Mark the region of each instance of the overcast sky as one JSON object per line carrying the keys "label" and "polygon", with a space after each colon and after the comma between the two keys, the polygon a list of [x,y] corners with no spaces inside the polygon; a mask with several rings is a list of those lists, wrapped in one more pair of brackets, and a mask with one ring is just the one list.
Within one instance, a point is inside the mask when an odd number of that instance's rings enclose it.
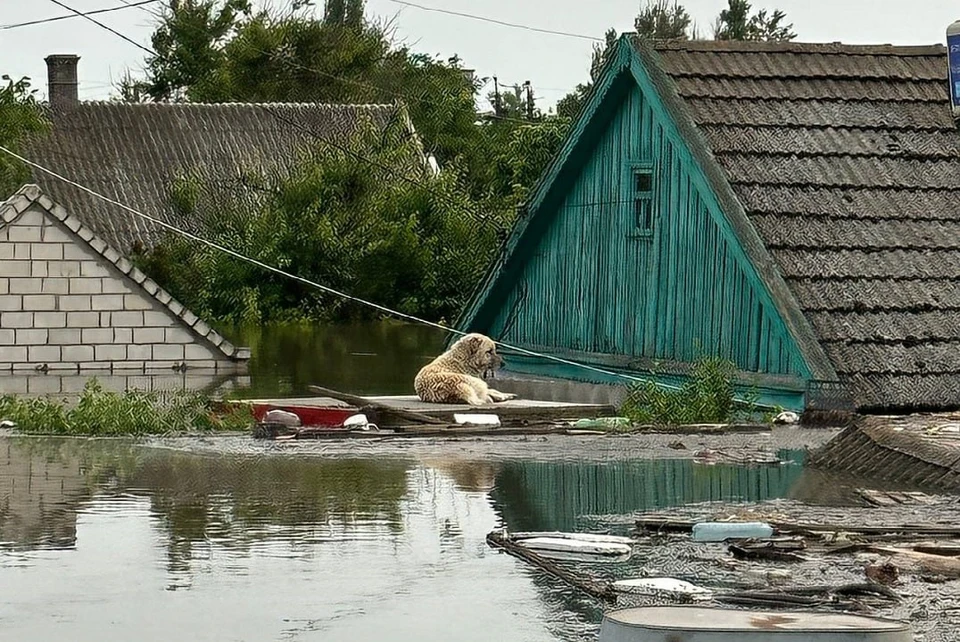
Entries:
{"label": "overcast sky", "polygon": [[[397,36],[420,51],[446,57],[457,54],[483,78],[496,74],[502,83],[511,84],[532,80],[542,108],[550,106],[578,83],[586,80],[592,43],[588,39],[540,33],[404,6],[393,0],[367,0],[367,14],[393,20]],[[145,53],[133,45],[82,18],[11,29],[2,26],[70,13],[48,0],[0,0],[0,74],[29,77],[45,97],[46,73],[43,58],[50,53],[73,53],[81,56],[79,72],[81,100],[107,99],[125,69],[141,70]],[[754,8],[784,9],[801,42],[928,44],[945,42],[945,28],[960,17],[960,0],[775,0],[768,4],[755,0]],[[607,27],[629,31],[640,4],[637,0],[491,0],[410,0],[423,6],[468,13],[545,29],[602,37]],[[124,8],[95,18],[147,47],[154,20],[140,8]],[[727,0],[686,0],[682,2],[705,33]],[[80,11],[119,6],[135,0],[61,0]],[[273,0],[275,5],[289,0]]]}

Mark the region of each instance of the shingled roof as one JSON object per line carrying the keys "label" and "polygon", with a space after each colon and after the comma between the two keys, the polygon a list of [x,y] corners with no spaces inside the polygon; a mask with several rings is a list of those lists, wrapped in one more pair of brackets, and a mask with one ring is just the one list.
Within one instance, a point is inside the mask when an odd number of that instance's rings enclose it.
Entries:
{"label": "shingled roof", "polygon": [[[24,156],[60,175],[148,215],[182,227],[192,226],[170,204],[170,186],[175,179],[189,171],[198,171],[224,186],[237,183],[240,168],[274,169],[289,164],[306,145],[322,145],[322,140],[343,147],[364,122],[381,130],[397,118],[414,133],[404,109],[393,105],[261,104],[137,104],[86,102],[51,112],[52,131],[25,144]],[[32,178],[53,200],[64,204],[110,245],[126,255],[138,242],[148,248],[159,240],[162,228],[38,170]]]}
{"label": "shingled roof", "polygon": [[634,45],[665,91],[694,126],[777,265],[842,380],[861,409],[936,408],[960,405],[960,131],[950,114],[945,47],[939,46],[906,47],[827,44],[700,42],[642,44],[634,39]]}

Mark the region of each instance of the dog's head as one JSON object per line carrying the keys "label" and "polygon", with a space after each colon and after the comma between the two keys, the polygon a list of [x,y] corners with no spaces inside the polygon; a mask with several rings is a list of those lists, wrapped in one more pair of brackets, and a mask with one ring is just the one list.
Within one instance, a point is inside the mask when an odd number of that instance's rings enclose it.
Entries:
{"label": "dog's head", "polygon": [[462,337],[453,346],[451,351],[455,354],[459,362],[463,364],[479,377],[497,371],[503,364],[503,360],[496,349],[496,344],[487,336],[477,333],[472,333]]}

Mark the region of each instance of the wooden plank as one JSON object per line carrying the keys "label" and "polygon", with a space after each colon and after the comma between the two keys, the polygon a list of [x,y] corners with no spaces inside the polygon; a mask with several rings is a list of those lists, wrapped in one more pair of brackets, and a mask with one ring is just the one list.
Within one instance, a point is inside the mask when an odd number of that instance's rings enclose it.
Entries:
{"label": "wooden plank", "polygon": [[385,411],[407,420],[428,424],[444,423],[435,417],[408,410],[404,407],[384,404],[373,398],[353,395],[313,385],[308,386],[313,391],[354,405],[361,410],[372,408],[379,412]]}
{"label": "wooden plank", "polygon": [[398,397],[375,397],[369,398],[388,409],[399,408],[419,414],[440,419],[452,424],[454,414],[469,413],[495,414],[499,416],[502,424],[521,422],[540,422],[559,421],[567,419],[594,418],[600,416],[616,416],[616,410],[613,406],[597,404],[583,404],[516,399],[500,403],[472,406],[465,404],[436,404],[426,403],[413,396],[402,396]]}

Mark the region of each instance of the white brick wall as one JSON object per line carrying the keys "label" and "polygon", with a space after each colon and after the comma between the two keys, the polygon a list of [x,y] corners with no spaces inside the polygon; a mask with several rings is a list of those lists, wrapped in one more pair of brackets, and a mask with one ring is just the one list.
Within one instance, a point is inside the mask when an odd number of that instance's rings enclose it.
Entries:
{"label": "white brick wall", "polygon": [[18,219],[0,228],[0,372],[31,371],[45,365],[49,371],[83,371],[91,368],[129,371],[157,369],[169,371],[174,365],[184,362],[191,367],[206,369],[232,365],[222,353],[213,349],[185,324],[197,322],[193,314],[184,322],[52,216],[36,205],[31,205]]}

